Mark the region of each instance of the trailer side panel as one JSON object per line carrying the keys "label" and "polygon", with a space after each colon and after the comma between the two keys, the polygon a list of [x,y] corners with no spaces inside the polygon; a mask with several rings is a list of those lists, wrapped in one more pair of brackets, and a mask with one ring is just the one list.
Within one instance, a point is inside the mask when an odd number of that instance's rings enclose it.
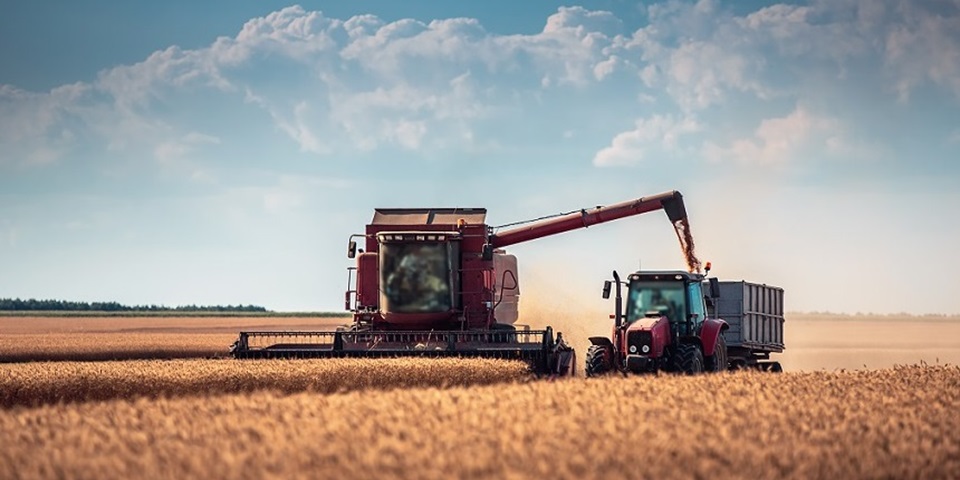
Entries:
{"label": "trailer side panel", "polygon": [[784,349],[783,332],[784,321],[783,310],[783,288],[741,281],[720,281],[720,294],[715,311],[711,310],[711,316],[717,315],[728,323],[730,328],[723,334],[728,347],[743,348],[759,352],[781,353]]}

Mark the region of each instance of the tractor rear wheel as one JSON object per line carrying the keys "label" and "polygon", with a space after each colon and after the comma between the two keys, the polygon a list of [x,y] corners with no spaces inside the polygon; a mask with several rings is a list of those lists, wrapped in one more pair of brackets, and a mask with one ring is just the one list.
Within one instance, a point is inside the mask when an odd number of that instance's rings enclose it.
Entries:
{"label": "tractor rear wheel", "polygon": [[587,377],[598,376],[610,370],[610,366],[606,359],[606,353],[607,349],[603,346],[599,345],[592,345],[587,349],[585,371]]}
{"label": "tractor rear wheel", "polygon": [[705,370],[708,372],[720,372],[728,370],[728,359],[726,343],[722,331],[718,338],[713,355],[705,358]]}
{"label": "tractor rear wheel", "polygon": [[702,353],[699,345],[692,344],[678,344],[673,363],[675,367],[674,371],[688,375],[701,374],[704,370],[704,362]]}

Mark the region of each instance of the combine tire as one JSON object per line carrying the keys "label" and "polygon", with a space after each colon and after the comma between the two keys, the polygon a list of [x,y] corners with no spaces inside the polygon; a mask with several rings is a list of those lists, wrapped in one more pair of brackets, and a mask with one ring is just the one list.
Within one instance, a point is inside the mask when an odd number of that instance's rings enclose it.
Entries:
{"label": "combine tire", "polygon": [[605,358],[606,348],[599,345],[592,345],[587,349],[585,369],[586,375],[588,377],[597,376],[607,372],[610,368]]}
{"label": "combine tire", "polygon": [[718,338],[713,355],[705,358],[705,370],[708,372],[721,372],[729,369],[726,343],[722,331]]}
{"label": "combine tire", "polygon": [[673,358],[673,366],[672,370],[677,373],[682,373],[688,375],[695,375],[704,372],[704,362],[702,352],[698,345],[694,344],[679,344]]}

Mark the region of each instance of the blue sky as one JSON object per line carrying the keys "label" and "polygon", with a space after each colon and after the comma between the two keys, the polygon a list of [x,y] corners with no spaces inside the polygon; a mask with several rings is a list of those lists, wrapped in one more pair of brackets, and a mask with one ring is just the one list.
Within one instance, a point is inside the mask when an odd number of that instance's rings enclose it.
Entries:
{"label": "blue sky", "polygon": [[[0,296],[172,304],[256,303],[278,310],[337,310],[346,281],[345,242],[382,206],[483,206],[492,225],[677,189],[684,193],[701,257],[714,263],[717,276],[783,285],[791,311],[960,313],[953,275],[960,267],[956,249],[960,240],[960,2],[896,2],[843,0],[788,4],[701,2],[632,3],[613,0],[570,4],[543,2],[253,2],[5,2],[0,27]],[[612,269],[680,268],[683,261],[666,217],[656,213],[517,246],[525,295],[540,302],[572,298],[587,310],[602,309],[598,287]]]}

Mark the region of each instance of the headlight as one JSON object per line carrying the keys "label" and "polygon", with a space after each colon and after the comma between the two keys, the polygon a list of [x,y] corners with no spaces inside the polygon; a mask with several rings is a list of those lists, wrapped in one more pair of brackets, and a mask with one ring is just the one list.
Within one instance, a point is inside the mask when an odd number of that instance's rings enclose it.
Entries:
{"label": "headlight", "polygon": [[635,345],[631,345],[629,348],[629,352],[634,354],[637,352],[637,348]]}
{"label": "headlight", "polygon": [[643,345],[641,350],[642,350],[643,353],[649,353],[650,349],[651,348],[647,345]]}

